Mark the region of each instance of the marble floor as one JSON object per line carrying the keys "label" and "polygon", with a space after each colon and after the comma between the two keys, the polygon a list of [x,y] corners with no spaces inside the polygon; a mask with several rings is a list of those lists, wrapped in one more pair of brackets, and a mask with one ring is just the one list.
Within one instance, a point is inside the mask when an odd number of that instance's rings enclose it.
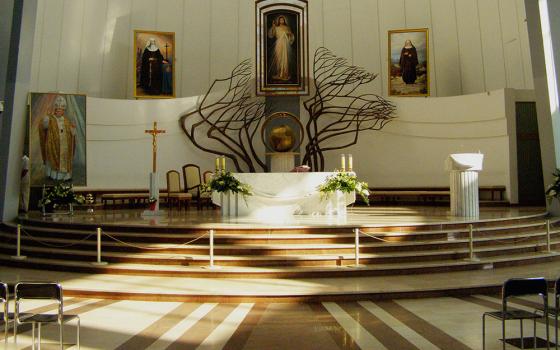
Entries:
{"label": "marble floor", "polygon": [[143,216],[143,209],[116,209],[96,210],[93,214],[85,211],[75,211],[73,216],[56,214],[44,216],[39,212],[33,212],[20,216],[21,219],[43,222],[50,222],[74,224],[133,226],[198,228],[237,229],[247,228],[251,229],[266,228],[336,227],[367,227],[401,225],[416,225],[440,223],[463,223],[468,222],[498,220],[506,218],[516,218],[546,213],[546,207],[481,207],[479,219],[452,216],[448,207],[442,206],[357,206],[348,208],[348,215],[343,217],[320,215],[295,215],[288,217],[269,217],[265,218],[245,217],[221,217],[219,210],[210,209],[198,210],[193,209],[185,210],[172,209],[166,211],[160,216]]}
{"label": "marble floor", "polygon": [[[396,349],[440,349],[453,350],[482,349],[481,316],[484,311],[501,308],[501,299],[496,295],[475,295],[463,297],[451,297],[373,301],[306,303],[194,303],[126,301],[95,299],[65,298],[65,312],[77,314],[81,317],[81,349],[151,349],[237,349],[241,350],[306,349],[331,350],[342,349]],[[500,322],[492,319],[487,322],[487,349],[501,349],[500,335],[501,331]],[[58,349],[58,327],[49,325],[42,328],[42,349]],[[13,336],[8,336],[8,349],[31,349],[30,328],[21,326],[17,345],[13,343]],[[75,342],[75,326],[71,323],[65,326],[65,349],[77,349]],[[510,306],[532,311],[538,301],[525,298],[514,300]],[[42,305],[33,300],[30,310],[53,311],[57,307],[53,304]],[[513,322],[507,326],[507,338],[519,337],[518,322]],[[539,322],[537,326],[538,337],[545,338],[545,323]],[[525,336],[532,336],[532,323],[527,322]]]}

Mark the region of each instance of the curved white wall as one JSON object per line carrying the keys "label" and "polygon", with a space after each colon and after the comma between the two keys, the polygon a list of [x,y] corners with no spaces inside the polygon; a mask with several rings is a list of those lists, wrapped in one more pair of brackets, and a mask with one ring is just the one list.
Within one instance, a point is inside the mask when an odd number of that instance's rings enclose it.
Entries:
{"label": "curved white wall", "polygon": [[[133,57],[132,38],[134,29],[169,31],[176,32],[177,59],[176,84],[177,96],[194,96],[203,94],[214,79],[226,75],[241,59],[254,58],[255,33],[254,0],[45,0],[39,2],[33,57],[31,91],[57,91],[85,93],[89,96],[111,98],[131,98],[133,94],[132,62]],[[431,96],[448,96],[468,94],[504,88],[533,89],[533,82],[523,0],[309,0],[310,58],[317,47],[324,46],[353,63],[381,75],[372,84],[373,92],[385,95],[387,91],[387,31],[393,29],[428,27],[430,31]]]}
{"label": "curved white wall", "polygon": [[[397,105],[398,119],[388,125],[381,131],[364,132],[356,145],[340,152],[353,153],[355,169],[361,179],[376,187],[409,186],[448,186],[448,173],[444,171],[444,161],[449,153],[482,151],[485,155],[484,170],[480,175],[480,185],[505,185],[510,190],[510,154],[504,89],[488,93],[451,97],[410,99],[398,98],[393,100]],[[196,98],[179,98],[171,100],[125,100],[94,98],[87,99],[88,177],[88,188],[146,188],[151,167],[151,147],[150,136],[145,134],[144,130],[151,127],[153,120],[158,121],[158,126],[168,131],[159,138],[159,157],[160,185],[165,188],[165,170],[176,169],[187,163],[200,164],[202,171],[213,169],[213,157],[195,148],[181,131],[178,121],[180,115],[195,108],[197,102]],[[331,170],[339,166],[339,152],[328,152],[326,160],[326,170]]]}

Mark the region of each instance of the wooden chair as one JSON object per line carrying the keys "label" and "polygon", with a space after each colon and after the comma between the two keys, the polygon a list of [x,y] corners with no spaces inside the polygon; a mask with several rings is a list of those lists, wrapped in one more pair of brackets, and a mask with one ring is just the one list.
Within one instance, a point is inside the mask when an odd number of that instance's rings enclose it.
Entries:
{"label": "wooden chair", "polygon": [[166,173],[167,187],[167,199],[168,205],[171,209],[173,205],[177,205],[180,210],[183,203],[186,210],[189,202],[192,198],[192,194],[183,192],[181,188],[181,184],[180,173],[175,170],[171,170]]}
{"label": "wooden chair", "polygon": [[211,198],[209,194],[203,193],[201,191],[201,179],[200,166],[193,164],[187,164],[182,167],[184,183],[185,183],[185,191],[191,194],[193,199],[197,202],[197,208],[201,209],[203,203],[211,203]]}

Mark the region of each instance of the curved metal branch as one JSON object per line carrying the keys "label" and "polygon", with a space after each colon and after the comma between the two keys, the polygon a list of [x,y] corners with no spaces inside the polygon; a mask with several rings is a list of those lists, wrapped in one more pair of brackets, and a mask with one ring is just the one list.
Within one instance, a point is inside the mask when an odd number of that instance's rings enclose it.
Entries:
{"label": "curved metal branch", "polygon": [[[369,94],[355,95],[356,90],[361,86],[369,83],[377,78],[377,74],[371,73],[360,67],[350,65],[346,59],[337,56],[323,46],[315,51],[313,67],[315,94],[302,103],[309,115],[309,118],[305,126],[308,142],[305,148],[303,162],[308,164],[316,171],[324,171],[324,152],[348,147],[357,143],[360,132],[370,130],[380,130],[394,118],[395,106],[389,101],[380,96]],[[340,137],[349,134],[353,134],[352,138],[346,141]],[[338,144],[333,144],[335,139],[343,140]],[[322,146],[328,141],[329,147]]]}

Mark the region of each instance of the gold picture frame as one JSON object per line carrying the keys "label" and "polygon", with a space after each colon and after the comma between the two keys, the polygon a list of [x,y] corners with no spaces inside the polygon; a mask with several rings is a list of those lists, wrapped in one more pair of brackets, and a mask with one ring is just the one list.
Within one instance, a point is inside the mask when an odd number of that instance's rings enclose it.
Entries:
{"label": "gold picture frame", "polygon": [[29,125],[28,132],[30,172],[30,183],[32,187],[51,186],[61,181],[71,182],[75,186],[87,186],[87,147],[86,132],[87,124],[86,110],[87,98],[85,94],[51,93],[29,92]]}
{"label": "gold picture frame", "polygon": [[175,98],[175,32],[168,32],[141,30],[134,30],[134,51],[133,55],[134,67],[134,98]]}
{"label": "gold picture frame", "polygon": [[392,30],[388,31],[388,94],[391,96],[429,96],[430,92],[429,42],[428,28],[420,28],[416,29],[410,29]]}
{"label": "gold picture frame", "polygon": [[309,48],[308,17],[308,5],[307,0],[256,0],[255,5],[256,27],[256,95],[309,95],[309,76],[308,57]]}

